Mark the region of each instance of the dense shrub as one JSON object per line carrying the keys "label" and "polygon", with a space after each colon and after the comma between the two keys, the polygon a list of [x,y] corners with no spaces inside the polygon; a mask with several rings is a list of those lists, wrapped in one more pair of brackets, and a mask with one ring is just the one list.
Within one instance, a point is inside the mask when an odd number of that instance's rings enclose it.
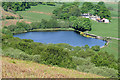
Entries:
{"label": "dense shrub", "polygon": [[55,6],[55,2],[4,2],[3,1],[2,6],[5,11],[11,11],[12,9],[12,13],[14,11],[25,11],[23,10],[27,9],[31,8],[31,6],[38,6],[36,5],[41,4],[46,5]]}
{"label": "dense shrub", "polygon": [[100,46],[95,45],[97,46],[92,46],[91,49],[93,49],[95,51],[99,51],[100,50]]}
{"label": "dense shrub", "polygon": [[[63,26],[59,26],[62,24],[58,23],[58,21],[54,19],[50,19],[49,21],[42,19],[42,21],[40,22],[34,22],[30,24],[28,24],[24,22],[17,22],[16,25],[10,25],[6,27],[7,26],[3,27],[2,32],[4,33],[2,34],[7,34],[7,35],[12,33],[17,34],[15,33],[20,33],[33,30],[34,29],[39,29],[52,28],[60,28],[61,27],[62,29]],[[68,26],[64,26],[65,29],[66,28],[70,26]],[[68,25],[69,25],[69,24],[68,23]]]}
{"label": "dense shrub", "polygon": [[73,62],[72,63],[72,58],[70,57],[68,53],[70,53],[62,48],[55,46],[47,46],[47,48],[43,51],[45,52],[41,54],[41,57],[44,62],[42,63],[48,64],[57,65],[62,67],[71,68],[75,68],[75,66]]}
{"label": "dense shrub", "polygon": [[41,23],[39,22],[32,22],[30,26],[33,28],[31,29],[38,29],[42,27],[40,27]]}
{"label": "dense shrub", "polygon": [[51,6],[55,6],[55,2],[47,2],[46,4]]}
{"label": "dense shrub", "polygon": [[53,11],[53,15],[54,13],[55,15],[58,19],[66,19],[64,20],[69,19],[69,17],[73,16],[77,16],[77,17],[81,15],[80,8],[78,7],[79,3],[67,3],[63,4],[60,8],[58,8]]}
{"label": "dense shrub", "polygon": [[[75,68],[75,66],[73,62],[72,63],[72,59],[69,55],[69,51],[68,51],[65,49],[64,48],[52,45],[46,46],[48,45],[43,45],[40,43],[36,43],[31,40],[22,39],[24,40],[22,40],[18,38],[13,38],[6,40],[5,39],[2,41],[3,45],[4,46],[8,47],[12,47],[16,49],[19,49],[25,52],[26,54],[26,55],[22,54],[18,54],[18,56],[21,56],[20,59],[28,59],[29,57],[28,55],[40,55],[41,57],[42,63],[46,64],[57,65],[62,67],[71,68]],[[39,61],[37,57],[37,60],[34,59],[34,61],[40,62]]]}
{"label": "dense shrub", "polygon": [[76,65],[77,63],[77,68],[76,69],[81,72],[84,72],[91,73],[103,76],[111,78],[117,78],[118,77],[117,72],[118,74],[118,71],[112,68],[104,67],[97,67],[92,63],[90,62],[90,58],[85,59],[78,57],[73,57],[73,60]]}
{"label": "dense shrub", "polygon": [[60,28],[60,27],[58,23],[55,19],[50,19],[49,21],[42,19],[40,26],[40,28]]}
{"label": "dense shrub", "polygon": [[93,3],[89,2],[84,2],[81,8],[81,12],[83,13],[86,13],[90,12],[90,9],[91,11],[94,7]]}
{"label": "dense shrub", "polygon": [[20,15],[19,14],[19,19],[23,19],[24,18]]}
{"label": "dense shrub", "polygon": [[22,51],[21,50],[8,47],[9,48],[4,49],[2,53],[3,55],[4,56],[13,58],[17,59],[26,60],[33,61],[38,63],[42,63],[41,60],[41,59],[40,55],[29,55]]}
{"label": "dense shrub", "polygon": [[17,19],[13,16],[6,16],[6,19]]}
{"label": "dense shrub", "polygon": [[30,39],[22,39],[23,41],[31,43],[32,42],[34,41]]}
{"label": "dense shrub", "polygon": [[81,50],[77,51],[73,52],[75,51],[72,51],[72,54],[75,54],[73,55],[79,57],[83,58],[87,58],[92,56],[97,53],[91,49],[89,49],[85,50],[81,48]]}
{"label": "dense shrub", "polygon": [[104,2],[98,2],[94,7],[94,12],[95,10],[94,15],[96,15],[100,16],[101,20],[103,18],[109,19],[107,20],[111,20],[111,14],[109,9],[107,9]]}
{"label": "dense shrub", "polygon": [[110,55],[106,52],[98,52],[98,53],[91,57],[91,62],[95,64],[97,66],[106,66],[110,68],[118,69],[118,65],[116,64],[119,62],[117,62],[112,54]]}
{"label": "dense shrub", "polygon": [[55,46],[62,47],[69,50],[72,50],[74,47],[68,44],[64,43],[59,43],[54,45]]}
{"label": "dense shrub", "polygon": [[30,6],[29,2],[4,2],[3,1],[2,6],[5,11],[11,11],[9,10],[18,11],[22,11],[26,9],[30,8]]}
{"label": "dense shrub", "polygon": [[60,28],[70,28],[70,22],[69,21],[62,20],[61,22],[60,20],[58,24]]}
{"label": "dense shrub", "polygon": [[7,34],[8,31],[10,31],[9,34],[10,32],[13,33],[19,33],[31,30],[33,28],[28,24],[27,24],[24,22],[17,22],[16,25],[11,25],[7,27],[4,27],[2,30],[4,34]]}
{"label": "dense shrub", "polygon": [[22,51],[18,49],[10,48],[6,48],[8,49],[3,50],[2,54],[5,56],[18,59],[27,60],[32,60],[32,58],[30,59],[29,55]]}
{"label": "dense shrub", "polygon": [[4,27],[2,30],[2,33],[8,35],[12,36],[13,35],[11,31],[8,29]]}
{"label": "dense shrub", "polygon": [[39,55],[33,55],[32,60],[33,61],[38,63],[42,63],[41,56]]}
{"label": "dense shrub", "polygon": [[87,31],[91,31],[91,26],[92,24],[89,18],[81,18],[73,16],[72,16],[69,18],[70,24],[74,29],[82,31],[82,32]]}

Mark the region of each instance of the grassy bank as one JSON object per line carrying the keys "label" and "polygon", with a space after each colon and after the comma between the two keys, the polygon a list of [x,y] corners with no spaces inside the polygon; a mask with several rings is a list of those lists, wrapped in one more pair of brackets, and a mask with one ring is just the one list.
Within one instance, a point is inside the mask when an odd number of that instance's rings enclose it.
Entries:
{"label": "grassy bank", "polygon": [[25,31],[18,33],[13,32],[13,34],[17,34],[29,32],[33,32],[46,31],[74,31],[74,29],[72,28],[48,28],[44,29],[34,29],[29,31]]}
{"label": "grassy bank", "polygon": [[39,78],[104,78],[104,77],[93,74],[90,74],[81,72],[74,70],[67,69],[58,67],[52,66],[41,64],[36,63],[31,61],[25,61],[21,60],[13,59],[6,57],[2,57],[2,77],[5,78],[9,78],[7,77],[12,78],[36,78],[34,77]]}
{"label": "grassy bank", "polygon": [[74,29],[72,28],[49,28],[47,29],[34,29],[29,31],[74,31]]}
{"label": "grassy bank", "polygon": [[102,51],[106,51],[110,54],[113,54],[117,60],[118,56],[118,40],[110,40],[110,43],[108,44],[109,45],[103,48],[101,48]]}

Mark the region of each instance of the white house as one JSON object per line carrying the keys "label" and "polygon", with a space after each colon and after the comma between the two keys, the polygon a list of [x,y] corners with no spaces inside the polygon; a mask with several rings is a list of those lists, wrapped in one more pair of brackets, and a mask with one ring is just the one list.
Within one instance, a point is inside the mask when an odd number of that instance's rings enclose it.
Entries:
{"label": "white house", "polygon": [[109,23],[109,20],[104,18],[101,20],[101,21],[105,23]]}

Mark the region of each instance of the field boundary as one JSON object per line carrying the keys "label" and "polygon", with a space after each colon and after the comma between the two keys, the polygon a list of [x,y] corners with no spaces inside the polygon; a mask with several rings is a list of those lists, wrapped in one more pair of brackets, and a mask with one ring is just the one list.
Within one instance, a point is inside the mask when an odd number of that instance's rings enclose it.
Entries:
{"label": "field boundary", "polygon": [[38,11],[26,11],[28,12],[39,13],[41,14],[52,15],[51,13],[47,13]]}

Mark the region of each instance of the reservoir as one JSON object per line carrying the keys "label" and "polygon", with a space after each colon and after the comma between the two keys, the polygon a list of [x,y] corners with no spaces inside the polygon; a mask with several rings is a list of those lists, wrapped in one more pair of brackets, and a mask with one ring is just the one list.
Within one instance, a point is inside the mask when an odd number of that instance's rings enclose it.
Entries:
{"label": "reservoir", "polygon": [[19,37],[21,39],[31,39],[35,42],[45,43],[46,44],[51,43],[55,44],[60,43],[66,43],[72,46],[83,46],[87,45],[91,47],[97,45],[101,47],[105,45],[106,41],[100,40],[101,39],[90,38],[84,37],[77,33],[73,31],[53,31],[51,32],[30,32],[18,34],[14,35],[14,37]]}

